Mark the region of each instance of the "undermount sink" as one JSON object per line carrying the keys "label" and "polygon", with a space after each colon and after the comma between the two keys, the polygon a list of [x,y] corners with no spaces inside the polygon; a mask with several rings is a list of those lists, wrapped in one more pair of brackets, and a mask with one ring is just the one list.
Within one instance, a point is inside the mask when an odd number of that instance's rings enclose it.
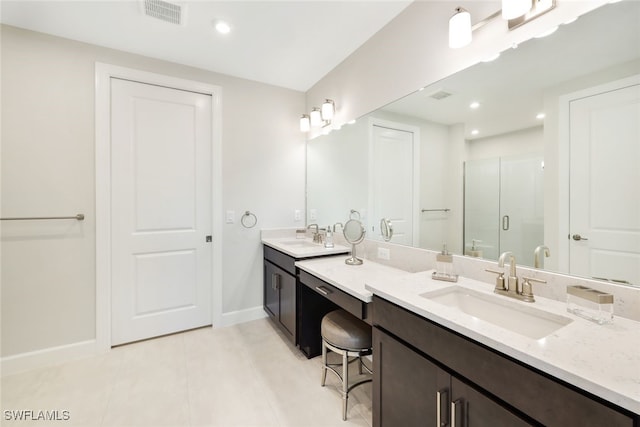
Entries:
{"label": "undermount sink", "polygon": [[424,293],[419,295],[435,302],[455,309],[474,317],[511,331],[537,340],[547,336],[572,322],[572,319],[520,304],[515,303],[501,296],[486,294],[457,286]]}

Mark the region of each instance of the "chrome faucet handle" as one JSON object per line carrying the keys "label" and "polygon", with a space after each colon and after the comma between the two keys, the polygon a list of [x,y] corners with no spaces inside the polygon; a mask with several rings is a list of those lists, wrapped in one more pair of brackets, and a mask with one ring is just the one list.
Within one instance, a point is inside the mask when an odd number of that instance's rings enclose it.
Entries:
{"label": "chrome faucet handle", "polygon": [[495,286],[494,291],[507,291],[507,288],[505,287],[504,272],[502,271],[497,271],[489,269],[485,269],[485,271],[492,273],[497,274]]}
{"label": "chrome faucet handle", "polygon": [[534,297],[533,292],[532,282],[543,284],[547,283],[545,280],[537,279],[523,276],[522,291],[522,300],[526,302],[536,302]]}

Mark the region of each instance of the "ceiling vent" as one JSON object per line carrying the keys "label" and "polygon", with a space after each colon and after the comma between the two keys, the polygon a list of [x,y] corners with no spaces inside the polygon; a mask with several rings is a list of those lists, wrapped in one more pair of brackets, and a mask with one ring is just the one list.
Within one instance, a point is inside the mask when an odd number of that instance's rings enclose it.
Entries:
{"label": "ceiling vent", "polygon": [[452,95],[452,94],[443,90],[439,90],[427,96],[429,97],[437,100],[441,100],[448,97]]}
{"label": "ceiling vent", "polygon": [[144,0],[144,13],[148,16],[162,20],[171,23],[179,25],[183,25],[183,6],[176,4],[160,0]]}

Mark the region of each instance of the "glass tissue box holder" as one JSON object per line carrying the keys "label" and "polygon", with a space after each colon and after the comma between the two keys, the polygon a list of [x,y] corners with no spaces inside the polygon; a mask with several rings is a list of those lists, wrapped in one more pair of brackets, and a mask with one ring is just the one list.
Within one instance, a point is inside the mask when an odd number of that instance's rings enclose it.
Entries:
{"label": "glass tissue box holder", "polygon": [[567,311],[581,317],[599,324],[608,324],[613,322],[613,295],[595,290],[585,286],[577,285],[567,286]]}

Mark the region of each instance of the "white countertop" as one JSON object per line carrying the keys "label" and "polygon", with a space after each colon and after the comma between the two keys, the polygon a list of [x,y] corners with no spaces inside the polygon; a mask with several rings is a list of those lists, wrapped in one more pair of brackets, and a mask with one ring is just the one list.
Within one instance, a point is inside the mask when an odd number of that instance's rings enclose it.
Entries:
{"label": "white countertop", "polygon": [[294,264],[299,268],[319,278],[341,290],[365,302],[371,302],[373,293],[365,288],[365,283],[376,278],[385,281],[393,281],[402,276],[412,274],[405,271],[379,264],[369,260],[364,260],[364,263],[360,265],[346,265],[345,260],[349,256],[343,255],[300,261]]}
{"label": "white countertop", "polygon": [[315,243],[310,238],[300,239],[296,239],[295,235],[280,237],[262,237],[261,241],[265,245],[269,246],[286,254],[298,259],[308,258],[327,255],[342,254],[350,252],[350,248],[342,245],[335,244],[333,248],[326,248],[323,244]]}
{"label": "white countertop", "polygon": [[367,277],[365,289],[385,299],[527,364],[631,411],[640,414],[640,322],[618,317],[610,325],[599,325],[566,312],[566,304],[558,301],[537,297],[535,303],[526,303],[502,296],[497,296],[527,307],[531,307],[572,319],[571,323],[543,338],[536,340],[502,328],[421,296],[422,293],[452,286],[459,286],[494,296],[493,285],[461,277],[457,284],[433,280],[431,276],[432,270],[427,272],[399,274],[396,278],[384,277]]}

